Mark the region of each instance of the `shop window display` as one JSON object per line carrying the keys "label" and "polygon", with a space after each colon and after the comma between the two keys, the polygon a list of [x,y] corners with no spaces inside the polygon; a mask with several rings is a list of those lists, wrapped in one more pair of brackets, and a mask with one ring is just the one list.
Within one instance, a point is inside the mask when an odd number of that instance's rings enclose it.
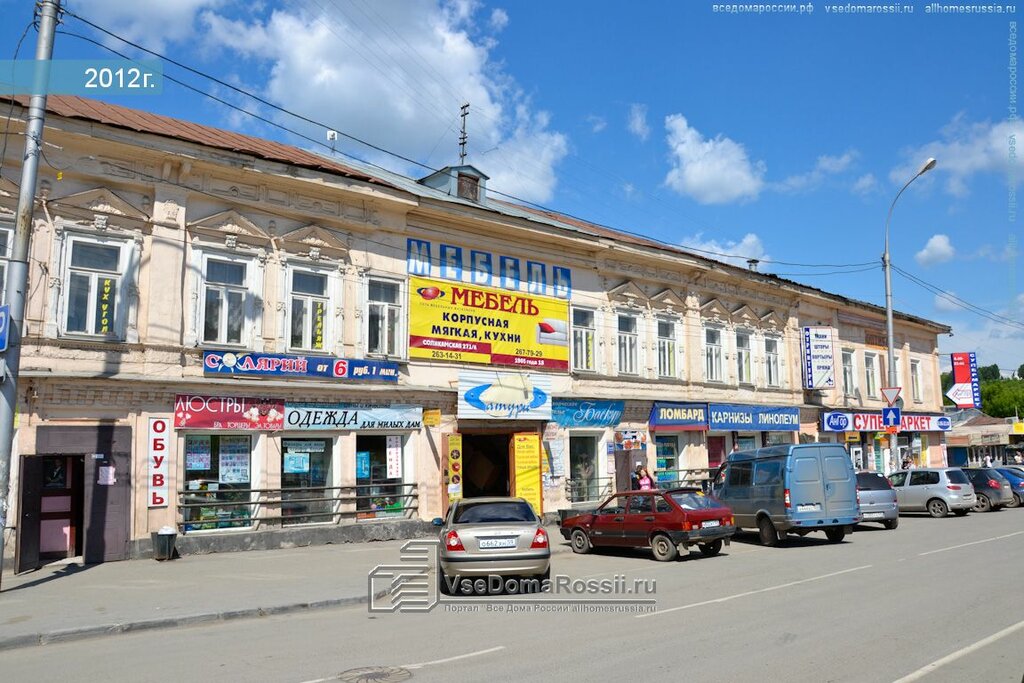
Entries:
{"label": "shop window display", "polygon": [[251,437],[246,435],[186,435],[185,440],[185,490],[182,513],[186,531],[246,527],[251,526],[251,460],[252,444]]}
{"label": "shop window display", "polygon": [[357,439],[356,460],[356,474],[358,498],[357,503],[357,519],[368,519],[403,516],[407,498],[401,496],[409,492],[403,486],[403,452],[404,438],[400,435],[359,435]]}
{"label": "shop window display", "polygon": [[282,439],[282,525],[289,525],[331,522],[333,517],[333,491],[327,490],[331,485],[331,470],[332,452],[330,439]]}

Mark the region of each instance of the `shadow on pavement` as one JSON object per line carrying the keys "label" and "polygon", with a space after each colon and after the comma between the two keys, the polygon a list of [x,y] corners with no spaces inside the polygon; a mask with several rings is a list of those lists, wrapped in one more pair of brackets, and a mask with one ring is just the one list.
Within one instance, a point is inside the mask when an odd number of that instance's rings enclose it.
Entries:
{"label": "shadow on pavement", "polygon": [[[90,569],[93,565],[68,564],[52,572],[45,576],[10,587],[5,587],[1,592],[5,593],[33,587],[73,575],[81,573]],[[5,577],[4,584],[9,585],[12,577]],[[47,568],[45,566],[39,569],[35,569],[33,573]]]}

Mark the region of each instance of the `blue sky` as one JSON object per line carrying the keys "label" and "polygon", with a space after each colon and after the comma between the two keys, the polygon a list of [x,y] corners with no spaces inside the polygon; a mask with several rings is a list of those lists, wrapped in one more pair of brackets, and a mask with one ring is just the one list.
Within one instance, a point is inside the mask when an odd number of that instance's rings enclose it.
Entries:
{"label": "blue sky", "polygon": [[[892,222],[892,262],[908,273],[989,312],[1024,322],[1024,285],[1017,224],[1008,208],[1011,133],[1024,140],[1019,122],[1009,121],[1012,14],[934,15],[918,2],[914,13],[858,16],[826,12],[827,3],[815,2],[813,15],[715,13],[712,2],[527,2],[308,0],[289,2],[68,0],[70,9],[101,26],[335,128],[435,168],[457,161],[458,105],[471,102],[469,160],[491,176],[491,188],[597,222],[706,251],[802,264],[878,264],[886,215],[895,193],[929,155],[939,159],[936,169],[915,182],[899,201]],[[942,351],[978,351],[980,362],[1012,370],[1024,362],[1024,328],[986,320],[894,273],[896,308],[952,325],[956,336],[939,340]],[[116,97],[118,103],[295,143],[282,131],[168,83],[162,96]],[[760,268],[845,295],[882,305],[883,279],[880,269],[793,266],[766,262]],[[31,12],[30,0],[1,0],[0,58],[9,58]],[[296,122],[198,78],[184,76],[195,85],[323,140],[325,130]],[[337,149],[418,177],[426,170],[344,140]],[[55,57],[103,57],[101,48],[59,34]],[[122,46],[68,17],[63,28]],[[35,35],[32,30],[20,56],[33,54]]]}

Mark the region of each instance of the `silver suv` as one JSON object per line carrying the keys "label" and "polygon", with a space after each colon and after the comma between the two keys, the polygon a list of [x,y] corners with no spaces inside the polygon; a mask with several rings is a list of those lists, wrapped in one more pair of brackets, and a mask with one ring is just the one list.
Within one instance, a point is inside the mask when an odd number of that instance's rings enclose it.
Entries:
{"label": "silver suv", "polygon": [[958,468],[917,468],[909,470],[894,472],[888,477],[896,493],[900,512],[919,511],[926,511],[933,517],[939,518],[944,517],[951,511],[958,516],[965,516],[976,503],[975,491],[967,475]]}

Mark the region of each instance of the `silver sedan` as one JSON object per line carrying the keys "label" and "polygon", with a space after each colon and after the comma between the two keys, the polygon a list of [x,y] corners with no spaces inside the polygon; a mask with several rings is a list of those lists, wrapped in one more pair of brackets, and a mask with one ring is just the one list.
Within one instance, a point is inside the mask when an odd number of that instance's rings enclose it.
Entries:
{"label": "silver sedan", "polygon": [[542,583],[550,579],[550,547],[548,534],[531,505],[522,498],[500,497],[459,499],[451,507],[441,526],[439,558],[439,587],[443,593],[474,592],[473,585],[503,585],[496,577],[531,577],[532,581]]}

